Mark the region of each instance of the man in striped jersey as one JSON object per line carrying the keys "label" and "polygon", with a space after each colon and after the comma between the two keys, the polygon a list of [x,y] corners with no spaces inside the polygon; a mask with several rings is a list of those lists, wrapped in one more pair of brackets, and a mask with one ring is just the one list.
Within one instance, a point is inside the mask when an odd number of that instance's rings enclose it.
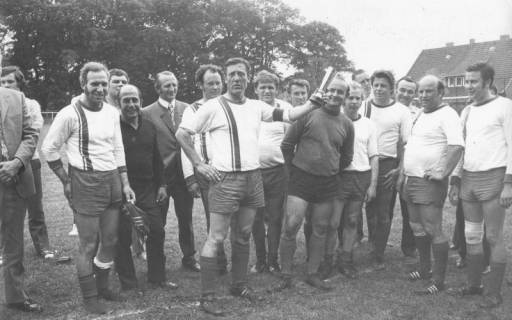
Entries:
{"label": "man in striped jersey", "polygon": [[[263,187],[260,170],[259,153],[257,147],[261,121],[287,121],[296,119],[316,108],[313,103],[285,111],[280,109],[276,109],[261,101],[248,99],[244,96],[251,67],[244,58],[231,58],[225,64],[227,88],[226,94],[206,102],[194,115],[190,121],[182,122],[176,135],[183,149],[198,173],[210,181],[209,198],[209,205],[211,224],[208,236],[201,253],[201,274],[202,286],[201,307],[205,312],[216,315],[223,315],[225,311],[215,298],[216,288],[215,281],[218,276],[218,267],[217,258],[218,244],[223,242],[231,225],[232,259],[232,285],[230,291],[233,295],[249,299],[256,298],[247,284],[247,270],[249,258],[249,245],[251,230],[257,209],[264,206]],[[192,138],[196,133],[209,132],[211,140],[212,160],[211,164],[205,163],[195,151]]]}
{"label": "man in striped jersey", "polygon": [[[202,90],[203,98],[191,104],[183,113],[183,121],[188,122],[205,102],[221,95],[223,86],[223,73],[222,68],[216,65],[209,64],[200,66],[195,75],[195,79],[197,86]],[[184,176],[189,192],[196,197],[200,196],[202,201],[205,212],[207,227],[208,232],[210,228],[210,212],[208,206],[208,193],[209,185],[207,180],[201,175],[196,173],[192,164],[183,151],[181,157]],[[211,145],[209,142],[210,136],[206,133],[198,134],[193,137],[194,146],[197,153],[205,163],[211,163]],[[218,252],[218,262],[221,274],[227,273],[227,261],[223,243],[219,243]]]}
{"label": "man in striped jersey", "polygon": [[[280,146],[285,134],[288,124],[280,122],[263,122],[261,126],[259,141],[259,154],[265,201],[265,207],[258,209],[253,225],[252,232],[255,245],[257,261],[251,272],[262,272],[266,271],[279,272],[280,268],[278,261],[278,252],[281,230],[287,182],[287,175]],[[265,102],[274,108],[286,110],[292,108],[291,104],[276,98],[279,85],[279,77],[265,70],[257,74],[254,81],[255,91],[259,99]],[[265,224],[269,226],[265,231]],[[266,247],[268,244],[268,253]]]}
{"label": "man in striped jersey", "polygon": [[[493,308],[502,304],[501,288],[506,268],[507,252],[504,244],[503,231],[506,210],[512,203],[512,100],[493,95],[490,90],[494,80],[494,69],[486,63],[477,63],[466,68],[465,86],[473,103],[466,107],[461,114],[466,145],[462,159],[454,171],[451,183],[450,201],[455,202],[461,199],[465,218],[465,232],[467,248],[467,286],[460,289],[460,294],[464,296],[485,294],[484,300],[479,304],[483,308]],[[490,271],[482,287],[482,272],[484,268],[484,258],[482,242],[485,235],[491,250]]]}
{"label": "man in striped jersey", "polygon": [[[106,306],[97,299],[115,300],[119,297],[111,292],[108,285],[108,276],[113,263],[117,239],[117,231],[119,219],[119,209],[123,195],[127,201],[135,201],[135,195],[130,186],[126,171],[125,157],[120,127],[119,111],[114,107],[104,102],[108,83],[108,70],[103,64],[96,62],[88,62],[82,68],[80,74],[80,83],[84,92],[74,103],[64,108],[58,113],[49,130],[41,149],[45,155],[50,167],[62,182],[65,195],[73,210],[79,236],[79,255],[76,260],[79,282],[84,300],[86,310],[92,313],[103,314],[107,312]],[[68,173],[64,169],[59,151],[65,145],[69,168]]]}

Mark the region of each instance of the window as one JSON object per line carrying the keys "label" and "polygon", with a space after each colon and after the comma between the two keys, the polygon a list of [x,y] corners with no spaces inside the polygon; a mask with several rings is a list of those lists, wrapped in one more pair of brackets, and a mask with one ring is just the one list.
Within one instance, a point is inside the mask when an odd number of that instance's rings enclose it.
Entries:
{"label": "window", "polygon": [[460,76],[456,78],[456,85],[457,87],[461,87],[464,86],[464,77]]}
{"label": "window", "polygon": [[455,85],[455,77],[447,77],[447,86],[450,87],[454,87]]}

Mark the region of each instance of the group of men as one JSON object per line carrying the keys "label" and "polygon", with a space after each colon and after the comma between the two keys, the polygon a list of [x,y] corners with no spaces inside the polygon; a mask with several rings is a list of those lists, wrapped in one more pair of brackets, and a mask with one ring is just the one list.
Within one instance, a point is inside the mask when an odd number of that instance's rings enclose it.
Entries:
{"label": "group of men", "polygon": [[[132,257],[132,220],[119,209],[128,201],[143,210],[149,227],[147,242],[147,281],[151,286],[176,289],[179,285],[166,279],[164,250],[165,226],[171,195],[174,201],[184,268],[201,273],[201,309],[214,315],[225,315],[216,283],[228,270],[224,241],[231,229],[231,294],[251,300],[260,298],[247,283],[251,233],[257,250],[253,272],[273,271],[281,277],[272,290],[283,291],[294,286],[293,264],[298,232],[305,221],[308,284],[323,291],[333,289],[326,280],[336,269],[350,279],[358,276],[353,250],[362,238],[362,212],[365,207],[372,269],[382,271],[397,192],[400,200],[403,220],[402,249],[406,258],[419,262],[407,275],[409,280],[431,279],[432,284],[416,293],[427,295],[443,291],[449,245],[442,229],[442,213],[451,174],[450,201],[462,203],[466,227],[468,286],[452,291],[461,295],[484,295],[482,307],[499,306],[506,259],[502,236],[505,211],[512,202],[512,131],[512,101],[489,93],[495,71],[484,62],[467,67],[466,86],[473,101],[460,115],[443,102],[444,83],[430,74],[417,81],[404,77],[396,83],[392,72],[380,69],[370,76],[358,70],[350,83],[338,73],[324,89],[311,94],[308,81],[293,78],[286,88],[290,103],[279,99],[280,79],[269,71],[259,71],[253,79],[256,100],[245,97],[252,68],[244,58],[230,58],[222,68],[213,64],[199,66],[195,79],[204,96],[190,105],[176,100],[179,79],[170,71],[159,72],[154,79],[158,100],[144,108],[140,90],[129,82],[128,73],[96,62],[85,63],[79,75],[83,92],[57,114],[41,147],[50,167],[61,181],[79,233],[79,255],[75,260],[85,307],[90,313],[105,314],[108,308],[101,300],[117,301],[124,298],[109,288],[109,271],[114,265],[123,290],[139,288]],[[0,201],[4,250],[4,271],[7,306],[26,311],[41,311],[41,306],[29,298],[23,290],[23,215],[13,214],[26,208],[22,199],[33,192],[30,164],[40,126],[29,118],[24,96],[14,91],[1,89],[0,112],[15,120],[1,122]],[[192,217],[193,199],[201,197],[209,233],[196,261]],[[482,286],[484,224],[491,253],[491,272]],[[66,153],[67,171],[60,156],[63,147]],[[411,106],[417,95],[420,108]]]}

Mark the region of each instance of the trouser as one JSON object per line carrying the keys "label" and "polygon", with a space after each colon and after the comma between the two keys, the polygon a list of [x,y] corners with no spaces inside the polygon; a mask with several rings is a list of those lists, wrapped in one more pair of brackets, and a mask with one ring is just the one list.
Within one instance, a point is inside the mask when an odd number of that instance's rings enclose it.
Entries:
{"label": "trouser", "polygon": [[[265,199],[265,208],[258,208],[252,228],[252,233],[255,245],[257,261],[264,264],[268,263],[273,264],[277,263],[278,257],[278,253],[284,210],[287,180],[284,166],[276,166],[278,167],[269,168],[261,170],[262,176]],[[268,232],[265,231],[265,224],[268,223]],[[268,260],[267,257],[267,249],[265,240],[267,240],[268,248]]]}
{"label": "trouser", "polygon": [[39,159],[30,160],[34,179],[36,194],[27,199],[28,219],[29,230],[37,254],[41,255],[45,250],[49,250],[49,242],[47,228],[45,221],[45,219],[42,202],[42,193],[41,170],[41,163]]}
{"label": "trouser", "polygon": [[[183,179],[171,184],[168,189],[168,195],[173,198],[174,202],[175,213],[178,221],[179,235],[179,242],[181,250],[183,254],[182,262],[187,263],[194,262],[195,249],[193,228],[192,219],[193,197],[189,192]],[[164,227],[167,218],[167,214],[169,207],[169,197],[160,205],[161,213],[164,218]]]}
{"label": "trouser", "polygon": [[[157,187],[150,181],[145,182],[141,181],[131,181],[131,186],[136,195],[136,205],[145,212],[149,228],[149,233],[146,242],[148,273],[147,271],[148,282],[162,282],[166,280],[165,267],[164,242],[165,238],[164,221],[161,211],[156,202]],[[132,241],[132,235],[133,229],[130,218],[123,214],[120,218],[118,237],[118,244],[115,262],[116,269],[123,289],[129,289],[137,286],[137,282],[134,265],[130,248]]]}
{"label": "trouser", "polygon": [[6,303],[15,303],[24,301],[27,297],[24,288],[24,268],[23,264],[24,248],[24,221],[26,209],[25,200],[20,197],[14,186],[5,186],[0,183],[0,213],[3,253],[3,264],[4,286]]}
{"label": "trouser", "polygon": [[[401,250],[405,256],[413,256],[416,248],[415,245],[415,241],[413,232],[409,223],[409,212],[407,206],[407,202],[403,198],[401,194],[397,194],[399,199],[402,218],[402,223],[401,246]],[[395,195],[392,198],[390,214],[391,214],[391,222],[394,215],[394,211],[395,203],[397,196],[395,191]]]}
{"label": "trouser", "polygon": [[384,253],[387,243],[390,231],[393,206],[393,197],[395,197],[395,190],[384,187],[385,176],[389,171],[396,168],[398,164],[398,160],[394,158],[383,158],[379,160],[379,171],[376,195],[376,198],[366,205],[366,211],[369,234],[369,242],[373,245],[375,258],[379,260],[383,260]]}

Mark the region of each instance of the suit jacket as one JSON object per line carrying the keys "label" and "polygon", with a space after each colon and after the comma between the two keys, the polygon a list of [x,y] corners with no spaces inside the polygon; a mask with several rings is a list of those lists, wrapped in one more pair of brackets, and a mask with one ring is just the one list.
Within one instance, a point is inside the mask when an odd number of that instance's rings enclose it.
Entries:
{"label": "suit jacket", "polygon": [[35,194],[34,182],[30,162],[37,146],[39,133],[39,129],[34,128],[25,102],[25,97],[23,93],[13,90],[4,88],[0,88],[0,111],[5,143],[8,151],[9,160],[16,158],[20,159],[23,164],[23,167],[18,174],[16,189],[21,197],[26,198]]}
{"label": "suit jacket", "polygon": [[180,146],[176,138],[175,134],[181,122],[184,110],[189,106],[187,103],[176,100],[174,114],[174,124],[167,108],[161,105],[158,100],[150,105],[142,109],[142,116],[151,121],[155,126],[157,133],[157,143],[164,167],[164,180],[169,186],[177,182],[184,182],[183,174],[181,165]]}

